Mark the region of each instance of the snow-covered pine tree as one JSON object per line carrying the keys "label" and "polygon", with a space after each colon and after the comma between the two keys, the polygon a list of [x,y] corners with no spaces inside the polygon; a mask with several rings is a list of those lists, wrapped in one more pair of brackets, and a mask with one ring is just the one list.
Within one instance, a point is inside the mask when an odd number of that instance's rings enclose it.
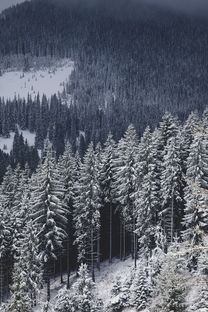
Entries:
{"label": "snow-covered pine tree", "polygon": [[161,163],[160,154],[158,143],[158,133],[159,132],[155,131],[150,138],[148,135],[148,145],[149,146],[145,147],[144,140],[140,146],[140,153],[142,156],[142,146],[146,151],[146,162],[141,156],[137,166],[143,168],[143,164],[146,168],[146,173],[143,178],[140,170],[140,181],[136,197],[137,213],[136,232],[138,236],[140,247],[140,251],[147,256],[152,249],[156,247],[155,238],[156,228],[158,224],[158,214],[161,208],[160,180],[161,167]]}
{"label": "snow-covered pine tree", "polygon": [[190,312],[206,312],[208,309],[208,265],[207,261],[208,255],[207,246],[208,248],[208,241],[205,250],[201,250],[198,260],[198,266],[197,271],[194,277],[197,282],[196,289],[198,293],[194,302],[189,308]]}
{"label": "snow-covered pine tree", "polygon": [[173,242],[173,239],[176,233],[181,230],[181,226],[180,222],[183,215],[183,200],[184,182],[182,172],[181,161],[180,150],[177,138],[173,138],[169,140],[165,150],[164,163],[163,162],[164,167],[161,178],[162,209],[161,214],[162,221],[167,237],[170,242]]}
{"label": "snow-covered pine tree", "polygon": [[151,312],[186,312],[186,307],[184,302],[185,292],[185,283],[178,271],[177,254],[175,257],[172,253],[168,254],[166,260],[163,265],[160,273],[158,276],[155,288],[153,292],[153,298],[152,303],[150,309]]}
{"label": "snow-covered pine tree", "polygon": [[158,225],[155,230],[155,243],[156,247],[151,251],[147,266],[148,277],[150,281],[150,285],[154,285],[157,277],[165,260],[166,256],[165,252],[167,248],[167,245],[166,236],[164,232],[164,231],[160,225]]}
{"label": "snow-covered pine tree", "polygon": [[69,290],[65,289],[61,289],[63,290],[60,290],[56,298],[56,302],[54,310],[54,312],[71,312],[73,311],[72,308],[73,307],[72,294]]}
{"label": "snow-covered pine tree", "polygon": [[14,264],[14,269],[13,273],[12,286],[11,288],[12,292],[11,297],[5,308],[5,312],[32,312],[32,304],[29,292],[28,293],[27,282],[27,275],[25,263],[24,258],[20,258],[20,260]]}
{"label": "snow-covered pine tree", "polygon": [[[96,169],[97,179],[99,186],[99,192],[100,192],[99,196],[101,199],[101,203],[102,209],[104,205],[103,201],[102,186],[102,178],[101,176],[103,164],[102,163],[102,158],[103,152],[102,147],[100,143],[98,143],[95,150],[95,165]],[[100,269],[100,243],[101,239],[100,226],[98,230],[97,247],[97,267],[99,271]],[[101,214],[101,209],[100,212]]]}
{"label": "snow-covered pine tree", "polygon": [[72,294],[73,292],[72,299],[73,307],[72,311],[81,312],[99,312],[99,306],[94,294],[95,292],[95,285],[91,278],[89,274],[88,269],[86,264],[81,264],[78,274],[79,274],[79,278],[78,279],[74,284],[72,288]]}
{"label": "snow-covered pine tree", "polygon": [[103,152],[102,157],[102,165],[100,177],[103,196],[103,201],[106,206],[107,211],[108,209],[109,221],[109,263],[112,263],[112,225],[113,205],[115,201],[114,180],[115,167],[116,149],[116,144],[113,138],[112,134],[109,134],[106,142],[105,143]]}
{"label": "snow-covered pine tree", "polygon": [[136,271],[133,279],[132,284],[130,288],[130,305],[134,307],[139,311],[146,308],[147,306],[148,301],[150,297],[150,293],[151,293],[149,282],[147,278],[146,272],[145,272],[144,268],[141,269],[141,268]]}
{"label": "snow-covered pine tree", "polygon": [[182,168],[184,173],[186,173],[187,167],[187,160],[191,151],[191,146],[194,140],[195,135],[198,130],[200,126],[200,121],[199,116],[197,112],[193,112],[195,113],[191,113],[181,130],[181,134],[180,141],[181,148]]}
{"label": "snow-covered pine tree", "polygon": [[170,139],[177,136],[179,128],[179,124],[178,120],[169,113],[168,112],[162,117],[162,121],[161,121],[158,129],[160,133],[161,143],[161,150],[164,151],[165,147],[166,147]]}
{"label": "snow-covered pine tree", "polygon": [[6,275],[7,269],[7,260],[9,255],[11,244],[11,237],[12,229],[8,226],[6,221],[5,212],[1,210],[0,211],[0,305],[1,305],[3,301],[6,288],[9,286],[5,284]]}
{"label": "snow-covered pine tree", "polygon": [[75,196],[74,200],[75,206],[74,214],[75,234],[76,237],[75,242],[78,246],[78,263],[86,262],[90,263],[92,276],[94,281],[94,275],[95,255],[97,258],[96,246],[97,248],[97,242],[100,224],[100,214],[101,200],[99,197],[100,194],[99,185],[97,178],[96,168],[95,155],[92,142],[91,142],[84,157],[83,163],[81,166],[80,174],[80,178],[75,187]]}
{"label": "snow-covered pine tree", "polygon": [[109,304],[108,305],[106,311],[113,312],[118,312],[123,311],[124,308],[127,308],[131,306],[130,297],[131,299],[131,288],[134,277],[134,271],[132,275],[131,273],[125,280],[121,282],[118,276],[117,279],[116,279],[111,292],[112,293],[112,297]]}
{"label": "snow-covered pine tree", "polygon": [[53,309],[53,308],[52,304],[48,301],[44,303],[42,308],[41,312],[54,312]]}
{"label": "snow-covered pine tree", "polygon": [[185,190],[185,215],[183,220],[183,224],[185,228],[183,232],[183,238],[189,245],[191,249],[189,253],[189,264],[191,267],[196,269],[197,265],[197,259],[199,254],[198,247],[203,247],[205,243],[204,242],[208,234],[208,219],[207,204],[208,198],[207,194],[208,188],[208,162],[207,143],[208,145],[207,137],[202,134],[203,133],[198,132],[195,137],[193,142],[191,146],[191,151],[187,163],[187,186]]}
{"label": "snow-covered pine tree", "polygon": [[116,276],[116,278],[114,282],[113,287],[111,291],[112,295],[116,296],[119,295],[120,291],[121,292],[122,287],[121,276]]}
{"label": "snow-covered pine tree", "polygon": [[36,232],[33,225],[32,221],[28,221],[23,230],[22,237],[20,240],[19,247],[17,252],[18,256],[16,259],[14,266],[13,278],[12,287],[11,285],[12,294],[7,307],[8,312],[23,311],[28,312],[32,311],[32,307],[36,304],[36,299],[41,287],[42,278],[42,274],[41,265],[38,255],[38,241],[36,236]]}
{"label": "snow-covered pine tree", "polygon": [[[68,222],[66,231],[67,233],[66,251],[67,253],[67,287],[69,288],[70,265],[70,257],[71,257],[70,253],[73,249],[74,230],[73,225],[73,220],[74,198],[74,184],[75,186],[77,172],[76,171],[76,164],[71,145],[67,142],[65,146],[65,150],[63,154],[59,159],[57,165],[57,174],[61,175],[59,179],[63,182],[65,194],[64,203],[68,212],[67,219],[68,217]],[[61,282],[63,282],[62,269],[62,256],[60,253],[60,264]]]}
{"label": "snow-covered pine tree", "polygon": [[[7,265],[3,267],[5,268],[2,275],[2,279],[10,280],[13,263],[13,241],[16,224],[16,220],[15,218],[17,211],[18,211],[14,205],[16,201],[17,193],[18,195],[20,189],[21,183],[22,172],[19,165],[13,172],[12,167],[9,166],[5,175],[2,183],[0,187],[0,209],[2,217],[2,221],[4,225],[4,229],[9,230],[10,234],[9,240],[7,240],[7,244],[6,257],[1,258],[2,266],[6,258]],[[5,284],[5,290],[9,286]]]}
{"label": "snow-covered pine tree", "polygon": [[53,157],[51,148],[49,145],[46,149],[45,157],[37,172],[33,177],[32,182],[32,191],[30,203],[32,212],[31,216],[34,221],[34,225],[38,228],[39,248],[41,261],[45,266],[45,272],[47,276],[48,294],[48,302],[50,299],[50,267],[53,260],[57,258],[56,253],[62,249],[62,243],[66,236],[67,214],[68,212],[63,202],[64,196],[64,186],[63,182],[59,180],[59,175],[57,172],[55,165],[55,161]]}
{"label": "snow-covered pine tree", "polygon": [[[114,176],[115,181],[114,186],[115,191],[117,200],[121,206],[121,213],[124,224],[124,230],[128,230],[132,235],[133,248],[132,252],[135,262],[135,266],[136,268],[137,250],[137,240],[135,231],[136,227],[136,213],[135,196],[138,188],[137,181],[137,161],[138,143],[136,131],[133,125],[130,125],[127,130],[122,140],[120,140],[118,147],[118,157],[115,175]],[[124,260],[125,258],[125,245],[124,247]]]}
{"label": "snow-covered pine tree", "polygon": [[13,221],[13,235],[12,240],[13,238],[12,250],[14,257],[18,257],[17,251],[19,242],[23,234],[23,229],[30,216],[30,211],[28,203],[30,195],[29,194],[29,169],[26,165],[26,169],[21,171],[20,174],[20,180],[17,186],[16,191],[14,196],[13,207],[13,217],[12,215]]}
{"label": "snow-covered pine tree", "polygon": [[35,306],[36,304],[37,297],[41,289],[43,276],[42,263],[40,262],[38,246],[39,246],[39,240],[37,236],[37,229],[35,229],[34,225],[32,221],[33,220],[28,220],[23,230],[23,233],[20,245],[20,255],[24,260],[26,265],[27,281],[27,288],[30,295],[30,298],[32,302],[32,306]]}

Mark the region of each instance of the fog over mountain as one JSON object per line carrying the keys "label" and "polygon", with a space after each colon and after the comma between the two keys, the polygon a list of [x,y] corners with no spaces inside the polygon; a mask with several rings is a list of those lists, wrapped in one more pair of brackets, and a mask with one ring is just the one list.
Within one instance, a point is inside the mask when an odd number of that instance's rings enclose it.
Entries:
{"label": "fog over mountain", "polygon": [[19,3],[26,1],[24,0],[0,0],[0,11],[1,11],[13,5],[15,5]]}
{"label": "fog over mountain", "polygon": [[[169,0],[143,0],[143,2],[144,2],[157,5],[160,6],[165,7],[176,10],[182,11],[186,13],[197,14],[208,14],[208,1],[206,0],[173,0],[175,1]],[[134,0],[137,1],[139,2],[139,0]]]}
{"label": "fog over mountain", "polygon": [[[193,15],[199,15],[208,16],[208,0],[173,0],[175,1],[169,0],[110,0],[112,1],[107,0],[103,1],[104,0],[51,0],[51,2],[57,2],[57,4],[63,4],[71,5],[73,4],[91,8],[97,6],[101,6],[110,11],[116,9],[121,12],[127,9],[132,9],[132,17],[135,17],[135,15],[139,14],[140,9],[140,5],[145,4],[149,5],[145,8],[151,11],[152,5],[160,8],[169,9],[180,12]],[[26,1],[27,0],[0,0],[0,11],[1,11],[13,5]],[[126,12],[128,16],[130,15]],[[46,0],[42,0],[43,2]],[[37,1],[33,0],[31,1]]]}

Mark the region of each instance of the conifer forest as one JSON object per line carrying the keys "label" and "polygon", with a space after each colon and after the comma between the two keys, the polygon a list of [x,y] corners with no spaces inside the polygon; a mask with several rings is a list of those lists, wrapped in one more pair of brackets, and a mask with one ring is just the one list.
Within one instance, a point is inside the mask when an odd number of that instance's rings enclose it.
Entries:
{"label": "conifer forest", "polygon": [[199,0],[198,4],[191,0],[177,1],[173,4],[160,0],[24,0],[10,7],[0,7],[0,312],[208,312],[208,70],[208,5]]}

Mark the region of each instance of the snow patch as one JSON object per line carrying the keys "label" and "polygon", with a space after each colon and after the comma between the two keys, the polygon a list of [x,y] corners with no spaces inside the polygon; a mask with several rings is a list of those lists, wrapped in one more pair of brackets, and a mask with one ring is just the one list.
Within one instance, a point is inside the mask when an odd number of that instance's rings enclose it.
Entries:
{"label": "snow patch", "polygon": [[51,68],[44,68],[40,70],[31,69],[30,71],[26,72],[14,70],[8,70],[0,76],[0,97],[7,99],[22,98],[27,98],[29,94],[33,100],[39,94],[41,99],[44,93],[48,99],[55,94],[62,93],[66,84],[69,80],[71,74],[74,68],[74,63],[71,61],[66,59],[56,64]]}
{"label": "snow patch", "polygon": [[[1,137],[0,135],[0,149],[4,151],[5,153],[10,154],[11,151],[13,146],[14,137],[15,133],[14,132],[10,132],[10,136],[9,138]],[[26,139],[29,146],[34,146],[35,144],[35,138],[36,134],[31,132],[27,130],[22,130],[18,128],[20,134],[21,132],[25,141]]]}

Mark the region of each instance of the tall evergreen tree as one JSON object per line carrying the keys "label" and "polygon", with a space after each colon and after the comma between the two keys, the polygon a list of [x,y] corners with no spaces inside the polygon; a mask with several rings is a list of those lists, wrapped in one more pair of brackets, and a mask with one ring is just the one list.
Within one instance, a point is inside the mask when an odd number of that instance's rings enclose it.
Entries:
{"label": "tall evergreen tree", "polygon": [[106,142],[105,143],[103,152],[102,157],[101,181],[103,196],[103,200],[106,206],[106,209],[108,209],[109,221],[109,262],[112,263],[112,247],[113,249],[112,243],[113,239],[112,235],[112,231],[113,209],[113,205],[115,201],[114,180],[115,168],[116,148],[116,144],[111,134],[109,134],[109,135]]}
{"label": "tall evergreen tree", "polygon": [[172,138],[168,143],[165,151],[164,162],[164,167],[161,178],[161,189],[163,210],[161,212],[162,219],[163,225],[169,241],[173,242],[173,239],[176,233],[181,230],[181,226],[180,222],[183,215],[183,193],[184,183],[182,173],[181,161],[180,154],[179,146],[177,138]]}
{"label": "tall evergreen tree", "polygon": [[100,225],[100,203],[101,201],[99,197],[99,184],[97,179],[95,157],[94,149],[92,144],[90,144],[84,158],[83,164],[81,166],[80,175],[80,179],[76,185],[75,192],[75,210],[74,214],[75,234],[76,237],[75,242],[78,246],[78,262],[90,262],[92,275],[94,281],[94,272],[95,256],[97,256],[96,246],[97,246],[98,233]]}
{"label": "tall evergreen tree", "polygon": [[118,151],[118,163],[115,174],[115,189],[117,200],[120,204],[122,208],[121,212],[124,224],[124,228],[132,233],[133,241],[133,251],[136,267],[137,249],[137,240],[135,231],[136,227],[136,213],[135,198],[135,194],[137,190],[137,161],[136,159],[138,148],[137,136],[135,128],[130,124],[125,134],[123,139],[119,142]]}
{"label": "tall evergreen tree", "polygon": [[62,247],[62,241],[66,238],[67,210],[63,204],[64,194],[64,187],[63,182],[59,180],[59,176],[56,170],[55,163],[50,146],[47,146],[45,153],[45,157],[43,162],[39,168],[37,174],[33,176],[32,186],[31,207],[32,213],[31,215],[38,230],[39,245],[40,257],[45,266],[45,273],[49,275],[47,276],[48,292],[48,302],[50,299],[50,275],[49,277],[51,262],[57,258],[56,254]]}

